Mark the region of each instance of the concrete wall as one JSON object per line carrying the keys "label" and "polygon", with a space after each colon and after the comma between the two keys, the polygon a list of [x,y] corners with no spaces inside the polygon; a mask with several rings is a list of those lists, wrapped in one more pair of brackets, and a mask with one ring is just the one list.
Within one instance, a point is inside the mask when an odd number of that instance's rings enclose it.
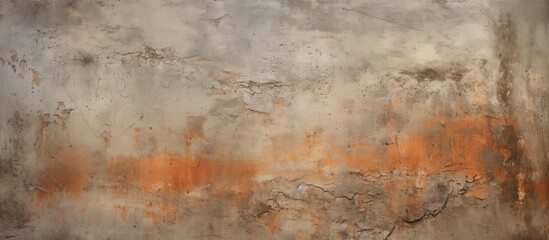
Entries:
{"label": "concrete wall", "polygon": [[0,0],[0,237],[14,239],[547,239],[549,228],[549,28],[549,2],[544,0],[504,1],[476,0],[412,0],[408,1],[360,0]]}

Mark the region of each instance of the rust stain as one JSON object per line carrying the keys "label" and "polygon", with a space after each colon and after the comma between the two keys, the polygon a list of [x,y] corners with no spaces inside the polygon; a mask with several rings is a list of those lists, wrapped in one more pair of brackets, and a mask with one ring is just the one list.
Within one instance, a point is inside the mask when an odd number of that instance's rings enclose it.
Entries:
{"label": "rust stain", "polygon": [[544,206],[548,206],[549,204],[549,177],[545,174],[544,176],[534,183],[534,187],[537,198],[537,203],[542,205]]}
{"label": "rust stain", "polygon": [[149,210],[145,210],[143,213],[144,216],[156,222],[157,222],[161,221],[161,217],[157,214],[157,212]]}
{"label": "rust stain", "polygon": [[[415,131],[402,132],[386,142],[376,143],[360,137],[343,137],[335,135],[326,135],[324,127],[320,125],[304,133],[303,139],[292,139],[285,136],[275,136],[271,138],[269,143],[263,146],[263,150],[259,158],[257,158],[259,175],[273,175],[285,177],[295,177],[306,176],[310,179],[325,181],[330,179],[330,172],[343,167],[369,172],[388,172],[397,169],[413,172],[423,171],[426,175],[443,172],[454,172],[471,176],[480,175],[487,172],[492,172],[496,175],[502,170],[486,164],[487,160],[485,154],[489,152],[501,159],[509,158],[511,151],[494,139],[494,129],[507,126],[511,121],[504,117],[490,117],[482,115],[469,114],[461,117],[438,116],[424,119],[419,130]],[[392,100],[390,106],[395,105],[398,100]]]}
{"label": "rust stain", "polygon": [[[184,154],[166,151],[161,151],[139,156],[119,156],[108,159],[104,170],[107,184],[115,197],[136,198],[143,204],[141,209],[143,216],[155,222],[175,224],[182,214],[177,200],[191,192],[228,199],[241,206],[249,201],[254,191],[259,188],[257,176],[274,176],[290,178],[305,176],[323,183],[337,179],[328,173],[338,169],[359,170],[366,172],[389,172],[395,169],[403,170],[403,176],[382,182],[389,200],[385,216],[390,217],[399,215],[413,221],[424,214],[424,204],[429,198],[424,191],[433,175],[445,172],[452,172],[470,176],[485,174],[492,171],[501,182],[509,177],[503,170],[487,166],[484,153],[488,151],[499,156],[502,165],[515,154],[510,147],[494,139],[494,128],[509,126],[510,121],[503,117],[497,118],[471,114],[459,117],[440,116],[424,119],[419,130],[402,133],[381,144],[367,141],[362,137],[346,138],[330,136],[321,124],[294,139],[287,135],[272,137],[257,158],[243,157],[239,158],[223,156],[219,153],[214,158],[188,152]],[[82,153],[62,151],[54,155],[45,168],[37,177],[40,189],[36,191],[36,200],[43,201],[56,194],[64,198],[78,196],[88,185],[94,169],[91,159]],[[187,148],[197,139],[204,139],[203,118],[189,118],[186,130]],[[265,225],[264,232],[268,237],[280,230],[279,224],[285,216],[282,211],[262,216],[260,220]],[[513,180],[518,182],[517,188],[519,199],[524,199],[529,192],[528,181],[530,175],[518,171]],[[533,188],[540,204],[547,204],[547,178],[534,183]],[[480,185],[474,185],[467,189],[467,196],[483,199],[489,195],[488,189]],[[126,205],[114,205],[122,220],[127,221],[128,209]],[[317,215],[309,220],[318,226],[324,224],[325,217]],[[135,128],[134,144],[140,144],[142,129]],[[190,195],[188,204],[201,204]],[[525,143],[521,142],[517,148],[523,149]]]}
{"label": "rust stain", "polygon": [[249,191],[254,188],[253,179],[256,171],[253,164],[243,161],[231,161],[211,160],[196,156],[185,156],[178,154],[165,151],[140,157],[118,157],[110,160],[108,166],[108,174],[111,182],[121,190],[137,187],[147,192],[156,192],[160,191],[175,194],[182,193],[200,187],[208,185],[220,191],[233,191],[244,192]]}
{"label": "rust stain", "polygon": [[77,197],[89,184],[89,179],[94,171],[94,167],[90,164],[91,162],[85,153],[65,151],[60,151],[59,153],[51,155],[47,161],[46,166],[36,177],[37,181],[36,199],[40,202],[47,200],[51,196],[55,194],[63,194],[70,197]]}
{"label": "rust stain", "polygon": [[467,193],[466,196],[468,196],[480,199],[486,199],[489,194],[490,194],[488,190],[485,186],[481,185],[476,185],[478,186],[472,186],[471,188],[467,189]]}
{"label": "rust stain", "polygon": [[401,133],[390,142],[378,147],[365,142],[357,141],[347,146],[353,151],[347,151],[339,148],[339,153],[345,160],[349,167],[361,169],[365,171],[389,171],[396,168],[414,171],[421,170],[428,173],[445,172],[461,172],[476,175],[485,172],[485,166],[483,152],[488,151],[500,152],[503,157],[509,155],[509,151],[500,147],[492,138],[492,127],[503,124],[504,120],[477,115],[469,115],[459,118],[437,117],[424,120],[421,131]]}

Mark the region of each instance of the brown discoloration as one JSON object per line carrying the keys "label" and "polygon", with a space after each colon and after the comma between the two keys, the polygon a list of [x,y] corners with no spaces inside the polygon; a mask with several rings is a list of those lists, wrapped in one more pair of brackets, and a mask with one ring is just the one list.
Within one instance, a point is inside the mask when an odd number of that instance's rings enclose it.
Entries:
{"label": "brown discoloration", "polygon": [[32,83],[36,86],[40,86],[41,82],[42,84],[43,79],[40,73],[34,69],[31,69],[32,73]]}
{"label": "brown discoloration", "polygon": [[423,68],[425,69],[414,71],[402,71],[401,73],[405,75],[411,76],[419,82],[443,81],[447,80],[458,81],[462,79],[464,74],[464,70],[460,68],[448,69],[443,69]]}
{"label": "brown discoloration", "polygon": [[27,64],[26,60],[22,59],[24,60],[20,60],[18,64],[19,68],[23,70],[23,71],[27,68]]}
{"label": "brown discoloration", "polygon": [[216,79],[221,82],[234,82],[239,76],[239,74],[233,72],[227,71],[221,71],[217,77]]}
{"label": "brown discoloration", "polygon": [[141,128],[134,128],[133,130],[134,134],[133,139],[133,145],[135,150],[140,150],[141,148]]}
{"label": "brown discoloration", "polygon": [[101,133],[101,137],[103,141],[105,147],[110,147],[111,144],[110,141],[111,140],[113,136],[110,133],[110,131],[104,130],[102,134]]}
{"label": "brown discoloration", "polygon": [[442,81],[444,76],[435,70],[431,68],[425,68],[425,69],[415,72],[402,72],[405,74],[412,76],[418,80],[419,81]]}
{"label": "brown discoloration", "polygon": [[344,111],[348,112],[352,112],[355,102],[353,100],[349,99],[342,101],[341,106],[342,107]]}
{"label": "brown discoloration", "polygon": [[11,51],[10,60],[11,63],[16,63],[18,60],[17,52],[15,51]]}

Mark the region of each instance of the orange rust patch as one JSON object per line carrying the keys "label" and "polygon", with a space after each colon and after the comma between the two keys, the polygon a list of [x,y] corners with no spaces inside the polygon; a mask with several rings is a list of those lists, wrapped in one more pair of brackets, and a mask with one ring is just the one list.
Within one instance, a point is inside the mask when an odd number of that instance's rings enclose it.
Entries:
{"label": "orange rust patch", "polygon": [[43,201],[48,199],[50,195],[57,193],[63,193],[69,196],[74,197],[79,195],[83,189],[89,185],[89,178],[92,173],[94,168],[89,163],[88,157],[84,153],[63,151],[61,152],[50,156],[45,169],[40,172],[37,177],[37,182],[36,199],[39,201]]}
{"label": "orange rust patch", "polygon": [[549,177],[545,174],[542,178],[535,183],[534,188],[537,198],[537,202],[542,205],[546,206],[549,205]]}
{"label": "orange rust patch", "polygon": [[148,192],[163,192],[171,194],[176,194],[184,192],[207,185],[221,191],[229,191],[245,192],[251,190],[254,185],[255,168],[252,164],[241,161],[220,161],[205,159],[194,156],[183,156],[179,154],[166,152],[162,152],[137,158],[127,157],[118,157],[110,160],[108,167],[108,173],[110,181],[121,190],[126,190],[132,187],[137,187],[142,190]]}
{"label": "orange rust patch", "polygon": [[156,222],[160,221],[161,219],[161,218],[155,211],[145,210],[143,213],[145,217],[146,217]]}
{"label": "orange rust patch", "polygon": [[414,172],[423,171],[426,175],[443,172],[457,172],[472,176],[490,172],[497,174],[497,169],[487,169],[486,158],[486,153],[492,153],[502,158],[509,157],[511,151],[505,149],[493,136],[493,129],[511,124],[505,117],[498,118],[471,114],[456,118],[442,116],[424,119],[421,130],[401,133],[386,142],[374,143],[360,137],[345,137],[334,135],[326,136],[323,128],[319,126],[305,133],[303,139],[288,139],[288,136],[278,136],[272,137],[270,143],[264,146],[259,159],[259,174],[264,175],[273,175],[289,178],[307,176],[308,179],[327,180],[332,176],[331,172],[344,167],[370,172],[389,172],[394,169],[399,169]]}
{"label": "orange rust patch", "polygon": [[466,195],[472,197],[480,199],[484,199],[488,196],[489,192],[487,190],[485,186],[481,185],[476,185],[478,186],[473,186],[469,188]]}
{"label": "orange rust patch", "polygon": [[[357,168],[367,171],[389,171],[394,168],[412,170],[422,170],[427,173],[444,172],[462,172],[474,175],[485,172],[485,165],[483,161],[483,151],[488,150],[501,153],[503,157],[510,155],[505,149],[500,149],[492,139],[492,126],[503,123],[501,119],[492,119],[487,117],[475,115],[470,115],[459,118],[451,119],[444,117],[438,117],[424,120],[422,131],[405,133],[395,138],[393,142],[381,147],[373,148],[367,143],[358,143],[349,145],[353,151],[346,151],[340,150],[348,166],[352,168]],[[383,161],[375,161],[379,158]]]}

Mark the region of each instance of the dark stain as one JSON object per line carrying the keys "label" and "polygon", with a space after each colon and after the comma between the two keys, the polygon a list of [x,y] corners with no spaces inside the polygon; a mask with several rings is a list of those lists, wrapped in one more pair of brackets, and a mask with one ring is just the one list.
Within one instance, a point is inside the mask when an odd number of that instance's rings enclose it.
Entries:
{"label": "dark stain", "polygon": [[74,21],[69,20],[70,15],[66,9],[70,8],[74,6],[74,0],[56,1],[52,2],[48,1],[24,1],[12,0],[13,9],[17,16],[20,23],[34,24],[47,25],[56,25],[61,23],[70,25]]}
{"label": "dark stain", "polygon": [[73,60],[75,60],[78,61],[81,65],[86,66],[87,66],[94,63],[96,61],[94,56],[90,54],[86,53],[79,53],[79,56]]}
{"label": "dark stain", "polygon": [[22,162],[23,157],[24,129],[26,126],[22,115],[16,111],[11,119],[7,123],[8,128],[6,134],[10,138],[6,141],[10,144],[1,147],[2,152],[7,154],[6,159],[0,159],[0,181],[4,187],[5,192],[0,195],[0,232],[8,233],[25,227],[30,218],[25,200],[26,195],[16,189],[23,189],[31,187],[25,179],[26,176]]}
{"label": "dark stain", "polygon": [[516,176],[524,170],[522,165],[523,155],[523,150],[519,146],[519,138],[513,124],[507,124],[498,134],[495,141],[499,141],[499,145],[506,154],[503,154],[503,170],[505,174],[505,178],[503,184],[502,183],[503,189],[502,200],[513,205],[519,202],[519,197],[518,193],[519,185],[519,181]]}
{"label": "dark stain", "polygon": [[18,59],[17,52],[13,51],[11,51],[10,60],[10,64],[12,68],[14,74],[17,71],[16,66],[16,65],[18,61]]}
{"label": "dark stain", "polygon": [[446,77],[451,80],[455,81],[459,81],[463,79],[463,73],[459,71],[453,71],[449,73],[448,73]]}
{"label": "dark stain", "polygon": [[0,176],[8,175],[12,177],[17,177],[19,171],[20,165],[20,161],[22,158],[22,148],[23,140],[24,122],[22,117],[20,113],[16,111],[13,116],[8,122],[9,127],[8,132],[10,146],[3,146],[1,150],[10,153],[9,160],[1,161],[0,164]]}
{"label": "dark stain", "polygon": [[[137,56],[137,57],[145,60],[158,61],[162,61],[166,58],[160,53],[159,53],[157,49],[147,46],[144,49],[144,51],[139,53]],[[163,51],[164,49],[160,50]]]}
{"label": "dark stain", "polygon": [[515,124],[507,124],[496,136],[499,146],[507,153],[502,155],[503,159],[502,174],[503,172],[502,193],[500,199],[503,203],[513,208],[518,216],[524,217],[516,219],[524,223],[524,227],[520,229],[514,239],[545,239],[541,237],[543,235],[536,226],[532,223],[530,213],[533,211],[539,211],[539,207],[536,203],[536,194],[532,177],[530,161],[525,153],[525,142],[518,134]]}
{"label": "dark stain", "polygon": [[27,64],[26,59],[25,61],[24,59],[20,61],[18,65],[19,65],[19,68],[23,71],[25,71],[27,67]]}
{"label": "dark stain", "polygon": [[448,1],[446,0],[433,0],[433,4],[434,3],[442,9],[446,10],[448,11],[452,9],[448,6]]}
{"label": "dark stain", "polygon": [[402,71],[401,74],[407,75],[415,79],[419,82],[443,81],[448,80],[456,81],[460,81],[463,77],[463,70],[454,69],[448,70],[444,70],[438,69],[436,70],[432,68],[426,68],[416,71]]}
{"label": "dark stain", "polygon": [[499,70],[500,76],[497,82],[497,97],[501,105],[506,108],[510,106],[509,97],[511,94],[511,90],[513,79],[513,75],[512,71],[513,65],[516,62],[518,53],[517,40],[516,27],[509,14],[500,16],[498,20],[494,22],[493,27],[495,38],[495,52],[499,61]]}
{"label": "dark stain", "polygon": [[21,199],[19,199],[13,191],[9,191],[6,198],[1,198],[0,205],[0,221],[1,225],[5,227],[9,227],[15,229],[21,229],[25,227],[27,222],[30,220],[30,216],[27,211],[26,203]]}
{"label": "dark stain", "polygon": [[339,15],[338,11],[336,10],[337,4],[330,3],[329,1],[317,1],[318,5],[315,7],[311,1],[281,0],[277,0],[281,6],[288,9],[290,13],[279,19],[280,22],[287,23],[295,26],[300,29],[307,30],[315,30],[324,32],[337,33],[342,32],[346,30],[359,31],[358,29],[349,29],[348,27]]}
{"label": "dark stain", "polygon": [[542,232],[538,229],[534,227],[532,227],[532,216],[530,212],[525,212],[523,218],[523,220],[526,225],[526,230],[519,231],[514,238],[514,239],[518,239],[523,240],[521,239],[536,240],[545,240],[547,236]]}
{"label": "dark stain", "polygon": [[63,240],[76,239],[82,239],[82,238],[75,235],[71,234],[70,229],[66,226],[64,226],[59,229],[59,226],[55,227],[54,228],[55,224],[50,228],[45,228],[52,231],[50,232],[43,232],[42,237],[44,238],[42,239],[53,240]]}
{"label": "dark stain", "polygon": [[82,24],[85,21],[93,21],[97,19],[101,19],[101,12],[96,2],[94,1],[66,0],[50,1],[29,1],[11,0],[11,6],[6,6],[13,10],[16,22],[20,24],[50,27],[75,26]]}

